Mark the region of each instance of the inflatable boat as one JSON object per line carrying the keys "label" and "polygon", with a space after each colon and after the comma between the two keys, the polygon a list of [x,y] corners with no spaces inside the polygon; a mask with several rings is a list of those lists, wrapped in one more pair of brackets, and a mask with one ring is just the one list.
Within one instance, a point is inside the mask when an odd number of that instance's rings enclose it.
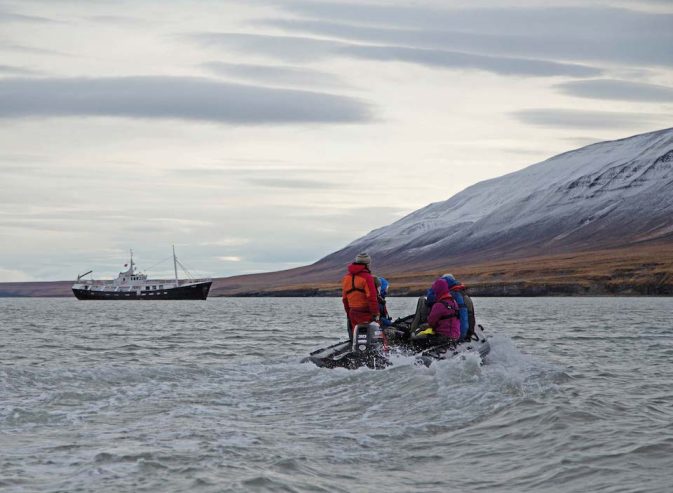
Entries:
{"label": "inflatable boat", "polygon": [[381,369],[392,365],[391,355],[414,356],[418,365],[428,366],[434,361],[456,357],[469,352],[476,353],[483,359],[490,351],[490,345],[481,325],[477,326],[469,340],[453,341],[443,337],[434,335],[426,329],[410,333],[402,318],[383,330],[377,323],[356,326],[353,339],[340,342],[313,352],[301,362],[311,362],[321,368],[338,368],[355,369],[365,366],[372,369]]}

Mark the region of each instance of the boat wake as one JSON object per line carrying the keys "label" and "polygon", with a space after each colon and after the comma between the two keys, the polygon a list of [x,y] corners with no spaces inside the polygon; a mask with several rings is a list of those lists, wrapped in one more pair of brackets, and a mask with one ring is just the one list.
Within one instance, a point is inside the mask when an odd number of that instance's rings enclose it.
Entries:
{"label": "boat wake", "polygon": [[353,370],[338,368],[327,371],[312,365],[293,363],[275,363],[265,368],[264,375],[271,378],[268,389],[275,403],[304,410],[303,419],[312,419],[328,415],[345,426],[353,420],[364,421],[372,420],[363,433],[371,433],[370,425],[375,429],[392,427],[415,432],[420,428],[427,429],[439,427],[447,430],[484,417],[518,401],[554,392],[567,377],[561,369],[520,351],[509,337],[495,334],[490,340],[491,351],[483,360],[477,352],[468,352],[457,357],[437,361],[428,367],[418,364],[416,356],[393,353],[388,356],[393,364],[382,370],[373,370],[363,366]]}

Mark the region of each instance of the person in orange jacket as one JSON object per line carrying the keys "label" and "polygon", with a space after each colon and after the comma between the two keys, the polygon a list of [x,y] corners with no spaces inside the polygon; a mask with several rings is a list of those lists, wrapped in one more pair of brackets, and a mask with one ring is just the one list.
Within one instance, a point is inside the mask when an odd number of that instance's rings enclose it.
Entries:
{"label": "person in orange jacket", "polygon": [[357,324],[365,324],[379,320],[379,306],[377,296],[377,291],[374,279],[369,268],[371,259],[367,253],[360,253],[356,257],[354,262],[348,266],[348,273],[342,278],[342,300],[348,319],[348,326],[349,338],[352,338],[353,330]]}

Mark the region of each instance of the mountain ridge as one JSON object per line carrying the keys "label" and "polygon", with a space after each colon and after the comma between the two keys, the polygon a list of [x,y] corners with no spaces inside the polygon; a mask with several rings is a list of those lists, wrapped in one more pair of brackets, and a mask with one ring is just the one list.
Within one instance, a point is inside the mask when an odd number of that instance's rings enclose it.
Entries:
{"label": "mountain ridge", "polygon": [[[673,228],[669,215],[673,212],[672,193],[664,188],[673,182],[673,128],[622,139],[598,143],[558,155],[515,172],[477,183],[446,200],[428,205],[383,228],[378,228],[318,262],[343,261],[359,250],[370,250],[371,254],[378,255],[384,266],[393,265],[395,256],[404,262],[423,256],[451,255],[471,262],[495,255],[500,256],[514,250],[529,256],[532,246],[539,248],[545,243],[546,253],[582,248],[620,246],[646,233],[652,236],[657,228]],[[652,211],[646,223],[636,224],[628,218],[635,216],[643,218],[642,210]],[[611,216],[626,225],[605,224],[605,219]],[[665,202],[662,211],[656,213],[657,200]],[[535,241],[516,241],[518,237],[525,238],[535,236]],[[644,187],[650,190],[648,194],[638,194]],[[567,244],[572,238],[577,244],[570,248]],[[633,204],[624,203],[625,193]],[[599,229],[603,229],[603,239],[597,234]],[[619,218],[614,217],[615,212],[623,212]],[[557,244],[564,239],[566,244]]]}
{"label": "mountain ridge", "polygon": [[[484,294],[508,293],[506,286],[521,286],[508,294],[541,294],[548,293],[573,294],[666,294],[673,293],[673,259],[667,260],[673,248],[673,127],[610,141],[600,142],[565,152],[517,171],[474,184],[445,200],[429,204],[388,225],[376,229],[310,265],[277,272],[236,276],[216,280],[210,295],[293,294],[334,294],[345,265],[361,251],[369,251],[376,272],[397,280],[398,291],[414,295],[423,283],[447,269],[458,273]],[[582,259],[566,266],[568,276],[551,275],[553,263],[568,264],[565,253],[575,253]],[[17,282],[11,286],[0,284],[0,295],[25,292]],[[538,266],[538,275],[530,268],[524,276],[518,265],[527,261]],[[592,269],[592,252],[604,259],[600,270]],[[52,284],[49,292],[63,292],[63,285]],[[502,276],[489,277],[488,269],[505,272]],[[32,292],[45,292],[32,283]],[[592,279],[589,283],[582,282],[582,276]],[[620,268],[620,261],[625,261],[628,267]],[[550,279],[554,289],[542,279]],[[579,291],[571,286],[583,285]]]}

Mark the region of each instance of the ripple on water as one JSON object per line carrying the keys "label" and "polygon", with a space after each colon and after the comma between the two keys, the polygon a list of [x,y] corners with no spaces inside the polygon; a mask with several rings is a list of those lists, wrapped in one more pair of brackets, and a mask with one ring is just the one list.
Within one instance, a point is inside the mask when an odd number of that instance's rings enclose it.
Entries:
{"label": "ripple on water", "polygon": [[[668,299],[476,299],[478,316],[492,336],[491,351],[483,365],[476,354],[419,368],[412,357],[394,356],[394,366],[381,371],[324,370],[298,361],[311,350],[334,342],[344,334],[340,299],[212,299],[205,303],[80,303],[70,300],[0,300],[0,396],[0,435],[12,444],[0,458],[2,488],[11,491],[420,491],[668,491],[673,463],[673,443],[668,434],[673,417],[671,304]],[[391,298],[388,308],[396,315],[411,311],[416,300]],[[621,310],[629,309],[630,324],[625,325]]]}

